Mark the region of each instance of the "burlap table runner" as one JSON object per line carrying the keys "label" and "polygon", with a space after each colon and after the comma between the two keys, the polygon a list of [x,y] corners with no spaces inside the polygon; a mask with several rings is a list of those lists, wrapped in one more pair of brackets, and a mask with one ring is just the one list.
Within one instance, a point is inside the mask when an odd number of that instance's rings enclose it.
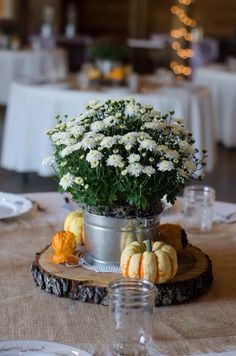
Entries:
{"label": "burlap table runner", "polygon": [[[0,339],[22,339],[45,340],[59,342],[77,346],[94,354],[106,354],[106,345],[110,343],[109,332],[108,308],[104,306],[92,305],[50,295],[36,287],[31,276],[31,264],[35,254],[43,249],[49,242],[54,232],[62,227],[63,218],[67,213],[63,208],[63,200],[58,194],[39,194],[35,196],[49,210],[45,212],[33,211],[25,217],[12,221],[0,222]],[[176,306],[156,308],[154,332],[154,340],[160,352],[170,355],[184,355],[202,352],[236,350],[236,228],[236,224],[219,224],[214,227],[212,233],[201,236],[189,236],[190,242],[199,247],[211,257],[213,263],[214,283],[211,289],[202,297],[189,303]]]}

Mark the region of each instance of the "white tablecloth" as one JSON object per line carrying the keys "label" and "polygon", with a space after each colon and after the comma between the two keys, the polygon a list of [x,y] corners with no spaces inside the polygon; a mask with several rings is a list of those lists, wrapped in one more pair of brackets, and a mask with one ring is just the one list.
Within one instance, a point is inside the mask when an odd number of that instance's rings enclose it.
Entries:
{"label": "white tablecloth", "polygon": [[67,63],[66,52],[61,49],[43,49],[41,50],[21,50],[17,51],[9,50],[0,50],[0,104],[5,104],[7,103],[10,87],[13,81],[22,81],[55,80],[64,79],[67,73]]}
{"label": "white tablecloth", "polygon": [[[51,147],[50,142],[45,133],[46,129],[51,128],[55,126],[55,114],[65,114],[74,116],[83,111],[89,100],[98,99],[102,100],[106,98],[120,98],[130,96],[128,89],[123,89],[115,88],[98,92],[94,91],[63,90],[61,86],[32,86],[20,84],[13,84],[6,117],[3,139],[1,165],[4,168],[21,172],[26,172],[33,171],[43,176],[49,175],[53,173],[50,167],[46,167],[41,164],[43,158],[51,154]],[[144,104],[151,104],[163,113],[167,113],[171,110],[175,110],[175,117],[184,118],[186,122],[186,126],[192,131],[196,141],[196,148],[208,148],[208,160],[207,165],[208,171],[212,170],[215,160],[215,155],[214,136],[212,132],[212,123],[211,102],[208,90],[204,89],[193,89],[193,86],[183,87],[165,88],[159,91],[145,94],[132,94],[138,101]]]}
{"label": "white tablecloth", "polygon": [[196,69],[194,76],[194,83],[208,86],[212,93],[212,95],[215,113],[214,115],[215,119],[216,135],[217,139],[221,142],[227,147],[236,147],[236,72],[231,72],[224,66],[217,65],[213,65]]}

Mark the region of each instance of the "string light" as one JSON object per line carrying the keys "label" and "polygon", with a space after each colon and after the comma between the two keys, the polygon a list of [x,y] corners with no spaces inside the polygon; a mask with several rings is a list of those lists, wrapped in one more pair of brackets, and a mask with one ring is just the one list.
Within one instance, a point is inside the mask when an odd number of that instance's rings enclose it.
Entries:
{"label": "string light", "polygon": [[[178,0],[178,3],[183,6],[173,5],[170,9],[171,13],[176,16],[181,24],[179,28],[172,29],[170,33],[173,40],[172,44],[172,48],[175,52],[177,57],[178,57],[182,60],[187,60],[193,57],[195,54],[193,50],[189,48],[183,48],[180,43],[184,41],[191,43],[193,37],[191,33],[191,29],[195,28],[197,24],[196,20],[191,18],[187,14],[187,7],[192,4],[193,0]],[[191,68],[187,65],[181,64],[176,61],[172,61],[169,66],[176,75],[182,75],[188,77],[192,72]]]}

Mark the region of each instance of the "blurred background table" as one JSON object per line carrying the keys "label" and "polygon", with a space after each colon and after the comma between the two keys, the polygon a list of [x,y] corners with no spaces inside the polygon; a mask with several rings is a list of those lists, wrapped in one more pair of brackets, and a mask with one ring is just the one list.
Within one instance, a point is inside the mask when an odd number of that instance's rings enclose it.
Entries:
{"label": "blurred background table", "polygon": [[[164,113],[175,110],[175,117],[184,119],[187,128],[192,131],[195,141],[195,146],[200,149],[205,148],[208,150],[207,167],[208,172],[213,169],[215,161],[215,141],[213,132],[214,118],[212,114],[211,101],[211,96],[208,89],[194,86],[188,83],[185,85],[178,85],[174,87],[160,87],[156,91],[146,88],[140,93],[131,93],[126,87],[102,87],[97,90],[72,90],[65,84],[56,84],[36,86],[17,83],[12,86],[11,93],[7,110],[4,131],[2,149],[1,166],[7,169],[15,170],[22,173],[27,172],[37,172],[39,175],[46,176],[53,174],[52,169],[42,165],[42,159],[51,154],[51,147],[50,142],[46,134],[47,129],[54,127],[55,123],[55,114],[75,116],[82,112],[90,100],[104,100],[108,98],[115,99],[131,96],[143,104],[151,104],[156,109]],[[17,156],[14,148],[17,147]],[[15,132],[18,133],[16,137]]]}
{"label": "blurred background table", "polygon": [[32,49],[20,50],[0,49],[0,104],[6,104],[7,102],[11,84],[15,81],[42,81],[51,79],[52,81],[64,79],[67,74],[67,64],[66,51],[61,49],[46,49],[30,50]]}
{"label": "blurred background table", "polygon": [[216,126],[216,134],[217,140],[223,143],[227,147],[236,147],[236,122],[235,118],[236,108],[236,71],[231,71],[227,65],[218,65],[220,64],[203,67],[200,67],[195,70],[194,75],[194,83],[200,85],[205,85],[211,90],[212,94],[213,103],[215,111],[214,114]]}

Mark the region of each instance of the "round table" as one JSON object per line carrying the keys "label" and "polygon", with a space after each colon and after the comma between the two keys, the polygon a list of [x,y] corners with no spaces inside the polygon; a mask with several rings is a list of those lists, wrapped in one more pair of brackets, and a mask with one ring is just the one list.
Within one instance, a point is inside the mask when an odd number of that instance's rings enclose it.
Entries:
{"label": "round table", "polygon": [[211,90],[214,108],[214,112],[216,135],[217,139],[221,142],[227,147],[236,147],[236,122],[235,118],[236,106],[236,71],[231,71],[224,65],[212,65],[205,67],[197,68],[194,73],[194,77],[193,79],[195,84],[205,85]]}
{"label": "round table", "polygon": [[4,50],[0,49],[0,104],[7,104],[10,88],[13,81],[29,81],[34,82],[46,80],[52,80],[52,81],[64,79],[67,73],[67,59],[66,52],[61,49],[45,49],[33,50],[29,49],[25,50]]}

